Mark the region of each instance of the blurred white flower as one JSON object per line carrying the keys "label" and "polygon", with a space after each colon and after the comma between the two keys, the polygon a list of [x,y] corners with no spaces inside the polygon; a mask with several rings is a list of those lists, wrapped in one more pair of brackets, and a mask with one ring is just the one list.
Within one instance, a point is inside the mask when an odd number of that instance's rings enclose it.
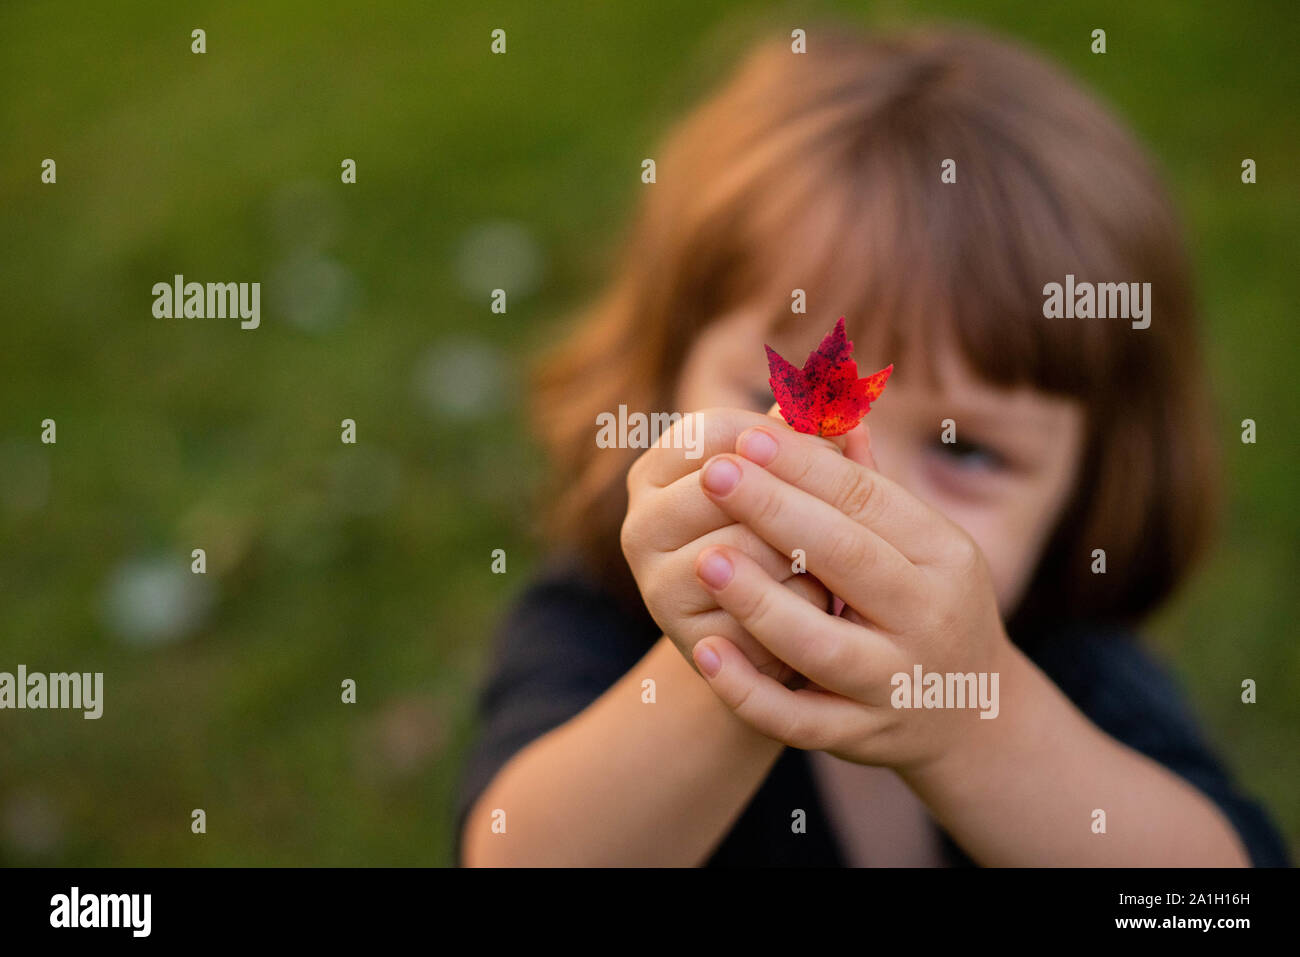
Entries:
{"label": "blurred white flower", "polygon": [[284,318],[305,331],[322,332],[342,322],[354,308],[359,297],[359,283],[348,269],[331,258],[310,251],[300,251],[278,263],[271,270],[268,290],[272,316]]}
{"label": "blurred white flower", "polygon": [[433,416],[464,420],[486,417],[502,408],[511,389],[509,365],[501,351],[481,340],[455,339],[445,341],[427,350],[417,362],[412,383],[416,400],[426,412]]}
{"label": "blurred white flower", "polygon": [[494,289],[505,289],[509,301],[529,295],[537,288],[542,270],[542,256],[539,246],[527,228],[520,224],[506,221],[495,221],[475,225],[462,238],[456,257],[456,277],[469,298],[486,300]]}
{"label": "blurred white flower", "polygon": [[203,625],[213,604],[215,590],[204,575],[192,574],[188,552],[179,552],[174,556],[141,558],[124,561],[113,572],[104,588],[102,610],[106,627],[119,638],[130,644],[149,646],[164,644],[189,637]]}

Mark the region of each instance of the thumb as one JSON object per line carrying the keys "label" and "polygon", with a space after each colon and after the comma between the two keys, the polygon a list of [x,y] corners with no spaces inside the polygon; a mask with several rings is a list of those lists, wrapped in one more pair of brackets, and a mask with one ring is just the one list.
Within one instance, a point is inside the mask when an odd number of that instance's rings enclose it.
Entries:
{"label": "thumb", "polygon": [[879,471],[873,454],[869,429],[864,420],[859,426],[843,436],[847,441],[844,451],[845,456],[851,460],[874,470]]}

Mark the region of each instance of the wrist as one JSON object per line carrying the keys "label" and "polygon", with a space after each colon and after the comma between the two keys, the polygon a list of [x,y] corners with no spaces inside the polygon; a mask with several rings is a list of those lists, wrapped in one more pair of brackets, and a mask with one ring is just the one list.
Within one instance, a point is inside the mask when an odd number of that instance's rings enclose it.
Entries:
{"label": "wrist", "polygon": [[1041,683],[1047,680],[1022,651],[1006,639],[990,671],[998,676],[997,716],[988,720],[969,713],[960,724],[962,730],[945,749],[925,761],[897,770],[911,789],[923,798],[973,789],[997,788],[1008,767],[1035,749],[1042,702]]}

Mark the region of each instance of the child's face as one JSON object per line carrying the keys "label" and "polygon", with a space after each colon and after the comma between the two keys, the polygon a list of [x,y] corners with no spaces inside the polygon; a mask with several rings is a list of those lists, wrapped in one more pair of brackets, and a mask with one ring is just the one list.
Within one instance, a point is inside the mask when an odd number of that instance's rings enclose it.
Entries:
{"label": "child's face", "polygon": [[[894,361],[896,372],[866,418],[879,471],[964,528],[983,550],[993,576],[1001,614],[1008,617],[1019,602],[1049,536],[1074,487],[1083,445],[1084,412],[1081,404],[1024,388],[1010,391],[993,388],[974,377],[951,349],[942,349],[939,364],[945,388],[936,392],[909,374],[903,357],[857,356],[860,375]],[[753,314],[741,313],[708,327],[688,356],[677,397],[678,409],[686,411],[715,407],[744,407],[766,412],[773,404],[763,346],[765,341],[798,366],[827,330],[810,324],[806,334],[777,342]],[[955,422],[955,442],[949,445],[941,440],[946,418]]]}

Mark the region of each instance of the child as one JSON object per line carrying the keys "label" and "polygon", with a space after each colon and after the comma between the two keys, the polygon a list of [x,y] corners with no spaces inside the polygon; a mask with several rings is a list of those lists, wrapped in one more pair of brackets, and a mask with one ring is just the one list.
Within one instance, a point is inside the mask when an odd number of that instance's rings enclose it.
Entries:
{"label": "child", "polygon": [[[482,727],[463,780],[456,859],[471,865],[847,864],[852,865],[1285,865],[1285,848],[1260,808],[1238,792],[1202,738],[1169,676],[1138,646],[1132,630],[1174,590],[1208,542],[1216,498],[1215,449],[1178,226],[1146,158],[1119,124],[1055,70],[1016,48],[978,33],[934,32],[883,40],[818,30],[801,56],[782,42],[756,50],[728,86],[685,121],[665,149],[617,278],[573,339],[546,360],[540,377],[540,426],[560,479],[551,514],[556,559],[507,616],[480,703]],[[764,343],[800,365],[842,314],[863,376],[893,361],[896,370],[862,426],[835,441],[797,433],[772,415]],[[599,414],[628,410],[701,410],[702,456],[669,440],[647,450],[601,448],[594,439]],[[1126,318],[1046,317],[1045,286],[1139,282]],[[979,675],[978,706],[924,707],[913,674]]]}

